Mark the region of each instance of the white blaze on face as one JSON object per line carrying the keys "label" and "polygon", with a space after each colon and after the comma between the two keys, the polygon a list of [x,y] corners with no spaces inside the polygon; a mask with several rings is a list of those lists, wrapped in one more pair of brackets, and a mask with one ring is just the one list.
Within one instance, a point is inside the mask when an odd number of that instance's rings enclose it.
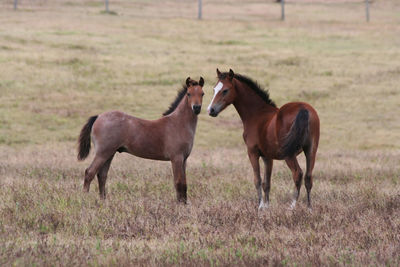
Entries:
{"label": "white blaze on face", "polygon": [[[192,109],[193,111],[194,109],[194,105],[193,103],[191,107]],[[197,92],[198,88],[196,86],[195,88],[195,92]]]}
{"label": "white blaze on face", "polygon": [[207,110],[208,110],[209,113],[210,111],[211,105],[213,102],[215,97],[218,93],[223,87],[223,84],[220,82],[218,82],[218,83],[214,89],[214,94],[213,98],[210,103]]}

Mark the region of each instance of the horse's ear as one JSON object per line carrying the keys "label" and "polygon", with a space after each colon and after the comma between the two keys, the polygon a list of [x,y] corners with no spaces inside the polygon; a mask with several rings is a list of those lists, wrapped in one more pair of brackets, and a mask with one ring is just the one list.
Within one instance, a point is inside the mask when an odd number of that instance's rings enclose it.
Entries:
{"label": "horse's ear", "polygon": [[190,85],[190,79],[191,81],[190,77],[187,77],[186,82],[186,86],[189,87]]}
{"label": "horse's ear", "polygon": [[217,67],[216,71],[218,79],[219,78],[221,74],[221,73]]}
{"label": "horse's ear", "polygon": [[200,77],[199,84],[202,88],[204,84],[204,80],[203,77]]}
{"label": "horse's ear", "polygon": [[230,69],[229,72],[229,76],[230,80],[232,80],[234,76],[234,73],[232,69]]}

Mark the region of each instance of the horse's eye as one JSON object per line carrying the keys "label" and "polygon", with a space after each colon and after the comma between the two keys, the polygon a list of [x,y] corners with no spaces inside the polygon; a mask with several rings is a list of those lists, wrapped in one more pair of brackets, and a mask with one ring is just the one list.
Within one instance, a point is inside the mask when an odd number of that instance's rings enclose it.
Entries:
{"label": "horse's eye", "polygon": [[204,96],[204,94],[203,92],[201,96]]}
{"label": "horse's eye", "polygon": [[189,98],[191,96],[189,92],[187,95]]}
{"label": "horse's eye", "polygon": [[227,93],[228,93],[229,89],[225,89],[225,91],[224,89],[222,93],[224,97]]}

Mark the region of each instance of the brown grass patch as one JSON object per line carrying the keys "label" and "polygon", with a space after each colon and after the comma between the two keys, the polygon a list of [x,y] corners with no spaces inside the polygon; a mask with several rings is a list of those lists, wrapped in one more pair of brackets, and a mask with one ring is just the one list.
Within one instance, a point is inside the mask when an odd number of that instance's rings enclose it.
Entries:
{"label": "brown grass patch", "polygon": [[[25,151],[3,148],[0,157],[1,190],[0,195],[0,239],[4,246],[0,253],[0,261],[4,264],[33,265],[51,265],[63,262],[67,265],[96,264],[102,265],[117,264],[174,264],[193,265],[197,264],[236,265],[266,264],[277,265],[349,265],[379,264],[395,265],[399,263],[400,247],[398,241],[400,233],[399,154],[383,152],[344,152],[320,153],[316,168],[312,195],[314,207],[312,214],[306,209],[304,187],[298,207],[292,211],[288,209],[293,185],[288,168],[281,162],[276,162],[273,173],[270,210],[257,212],[256,194],[252,181],[250,165],[242,148],[214,150],[196,149],[188,164],[189,204],[185,206],[176,204],[169,163],[149,161],[122,154],[117,155],[110,172],[107,187],[109,195],[107,201],[100,201],[95,180],[89,194],[81,193],[83,170],[89,162],[75,163],[75,152],[72,145],[55,150],[50,146],[37,149],[33,147]],[[301,166],[305,163],[302,157]]]}

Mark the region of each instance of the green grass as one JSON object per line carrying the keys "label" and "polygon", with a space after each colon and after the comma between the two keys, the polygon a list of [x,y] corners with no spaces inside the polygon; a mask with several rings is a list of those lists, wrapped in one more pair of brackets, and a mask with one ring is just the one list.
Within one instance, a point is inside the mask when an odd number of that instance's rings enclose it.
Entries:
{"label": "green grass", "polygon": [[[10,0],[0,4],[0,142],[0,245],[0,265],[237,265],[400,265],[399,218],[400,78],[399,4],[395,1],[375,1],[371,6],[371,23],[364,23],[362,4],[287,4],[287,21],[279,22],[279,4],[261,1],[211,1],[204,4],[204,20],[196,21],[196,1],[110,1],[110,7],[118,16],[102,14],[103,4],[88,1],[58,1],[40,4],[21,2],[19,11],[13,12]],[[217,67],[221,70],[232,69],[253,78],[270,91],[271,98],[280,106],[290,101],[307,101],[315,107],[321,119],[321,137],[313,190],[314,211],[311,215],[306,209],[303,188],[299,205],[293,212],[288,210],[293,184],[289,170],[283,162],[275,162],[272,180],[271,209],[258,214],[252,175],[242,138],[242,125],[233,107],[229,107],[217,118],[210,118],[205,111],[212,97]],[[176,205],[169,163],[149,161],[118,153],[113,162],[107,183],[108,200],[99,201],[95,180],[89,194],[82,194],[83,173],[90,161],[76,162],[76,138],[88,117],[109,110],[121,110],[141,118],[156,119],[165,111],[188,76],[205,78],[203,110],[200,114],[193,153],[188,162],[189,206]]]}
{"label": "green grass", "polygon": [[[358,20],[329,23],[314,20],[310,13],[310,25],[289,16],[287,22],[255,20],[245,21],[205,20],[200,22],[193,19],[141,19],[127,13],[116,18],[105,18],[94,13],[84,14],[81,9],[69,9],[64,7],[59,21],[55,22],[52,17],[57,16],[57,10],[40,10],[27,14],[13,13],[2,11],[9,19],[2,24],[0,38],[3,47],[0,51],[0,60],[3,64],[0,79],[1,96],[0,109],[4,125],[0,129],[2,144],[13,145],[32,143],[39,144],[49,141],[70,141],[74,139],[84,121],[91,115],[114,109],[119,109],[137,116],[152,119],[157,118],[166,108],[187,76],[196,77],[203,75],[206,80],[205,106],[210,100],[215,79],[215,68],[225,69],[232,68],[237,72],[249,75],[270,90],[271,96],[279,106],[289,101],[308,101],[319,111],[322,124],[321,147],[327,148],[362,149],[399,148],[398,135],[400,122],[396,115],[400,101],[398,88],[399,78],[399,37],[394,34],[399,24],[387,4],[377,2],[374,6],[377,19],[368,24]],[[202,113],[196,143],[203,147],[220,147],[220,134],[215,138],[205,141],[209,129],[214,129],[220,121],[209,119]],[[236,146],[241,140],[240,123],[231,131],[220,130],[225,135],[222,146]],[[220,116],[227,121],[237,121],[238,117],[232,107]],[[304,10],[318,10],[318,6],[307,6]],[[84,26],[76,21],[79,17],[85,20]],[[35,19],[38,14],[49,18]],[[93,10],[97,7],[89,6],[87,10]],[[267,8],[276,8],[268,3]],[[383,21],[377,20],[386,15]],[[22,21],[16,25],[15,20]]]}

